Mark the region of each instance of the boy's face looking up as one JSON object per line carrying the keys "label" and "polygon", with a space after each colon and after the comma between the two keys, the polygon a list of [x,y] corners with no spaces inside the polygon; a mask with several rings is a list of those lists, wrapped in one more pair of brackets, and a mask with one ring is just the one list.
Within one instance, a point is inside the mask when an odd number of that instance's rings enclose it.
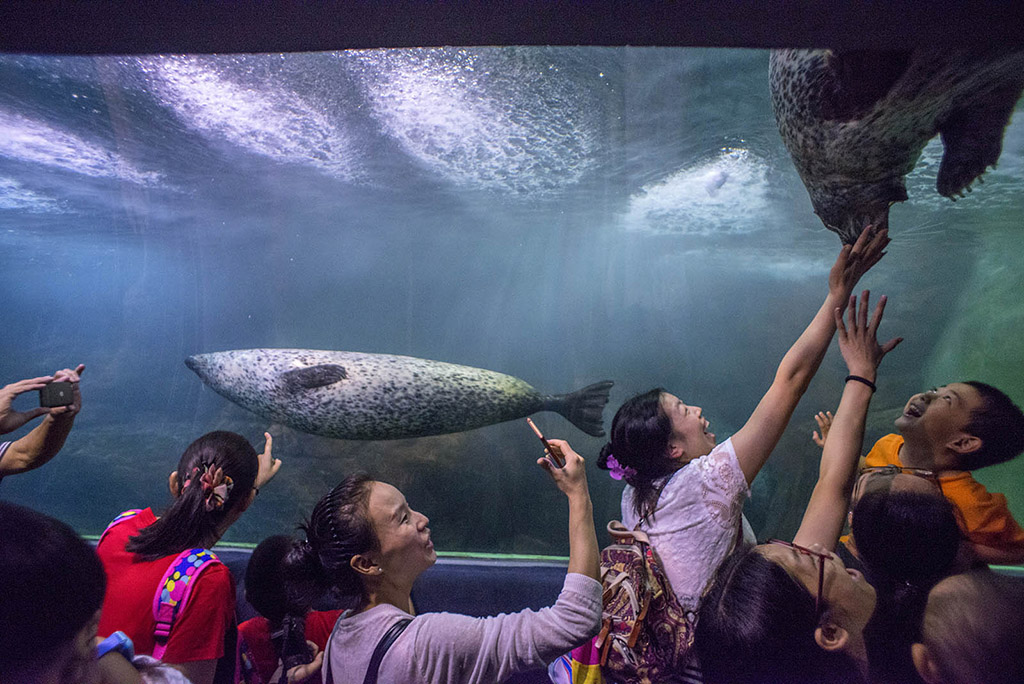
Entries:
{"label": "boy's face looking up", "polygon": [[[912,396],[907,403],[902,414],[895,422],[896,427],[907,440],[924,441],[933,449],[950,446],[955,451],[965,451],[950,445],[968,434],[965,431],[970,422],[974,411],[982,408],[983,400],[978,391],[970,385],[962,383],[951,384]],[[980,444],[965,450],[969,452],[977,448]]]}

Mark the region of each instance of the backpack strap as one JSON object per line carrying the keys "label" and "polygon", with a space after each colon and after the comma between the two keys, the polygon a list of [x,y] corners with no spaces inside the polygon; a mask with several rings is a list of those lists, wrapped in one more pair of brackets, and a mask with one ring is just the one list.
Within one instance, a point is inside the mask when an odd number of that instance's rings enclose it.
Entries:
{"label": "backpack strap", "polygon": [[197,578],[201,572],[212,564],[221,562],[213,552],[203,548],[194,548],[182,552],[175,557],[168,566],[157,588],[153,602],[153,614],[156,624],[154,631],[155,645],[152,656],[162,661],[171,632],[178,616],[190,597]]}
{"label": "backpack strap", "polygon": [[236,673],[235,682],[243,682],[246,684],[264,684],[263,680],[255,666],[255,662],[253,657],[251,648],[243,636],[240,630],[238,629],[236,645],[235,671]]}
{"label": "backpack strap", "polygon": [[649,536],[640,529],[640,522],[634,530],[630,530],[621,522],[617,520],[610,520],[606,528],[614,543],[630,544],[636,542],[650,546],[650,541]]}
{"label": "backpack strap", "polygon": [[138,515],[144,509],[130,509],[121,513],[112,520],[101,534],[97,544],[101,543],[109,531],[121,523]]}
{"label": "backpack strap", "polygon": [[379,670],[383,657],[392,645],[408,626],[412,622],[413,618],[403,618],[392,625],[382,637],[378,643],[373,653],[364,679],[363,684],[377,684]]}

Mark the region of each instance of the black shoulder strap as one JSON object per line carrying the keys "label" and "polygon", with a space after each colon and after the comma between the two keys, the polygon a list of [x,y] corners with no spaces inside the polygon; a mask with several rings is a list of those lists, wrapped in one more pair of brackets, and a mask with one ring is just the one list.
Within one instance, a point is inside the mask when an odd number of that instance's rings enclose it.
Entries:
{"label": "black shoulder strap", "polygon": [[363,684],[377,684],[378,672],[383,658],[387,651],[408,626],[412,622],[412,618],[405,618],[394,623],[382,637],[378,643],[373,653],[364,679]]}

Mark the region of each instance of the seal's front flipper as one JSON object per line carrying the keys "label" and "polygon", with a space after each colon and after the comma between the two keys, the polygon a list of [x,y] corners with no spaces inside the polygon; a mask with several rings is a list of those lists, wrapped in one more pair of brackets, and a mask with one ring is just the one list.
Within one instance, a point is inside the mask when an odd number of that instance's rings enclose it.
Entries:
{"label": "seal's front flipper", "polygon": [[613,381],[602,381],[568,394],[547,397],[543,406],[543,410],[551,410],[559,413],[584,432],[593,436],[604,436],[603,423],[603,408],[608,403],[610,389],[613,385]]}
{"label": "seal's front flipper", "polygon": [[970,185],[983,174],[987,167],[995,165],[1001,153],[1003,134],[1024,87],[1024,79],[1012,84],[972,98],[967,106],[954,112],[938,125],[945,150],[938,174],[936,186],[939,193],[954,200],[965,191],[970,191]]}
{"label": "seal's front flipper", "polygon": [[285,386],[290,392],[294,392],[326,386],[347,378],[347,373],[344,367],[336,364],[323,364],[319,365],[291,370],[282,373],[280,377]]}

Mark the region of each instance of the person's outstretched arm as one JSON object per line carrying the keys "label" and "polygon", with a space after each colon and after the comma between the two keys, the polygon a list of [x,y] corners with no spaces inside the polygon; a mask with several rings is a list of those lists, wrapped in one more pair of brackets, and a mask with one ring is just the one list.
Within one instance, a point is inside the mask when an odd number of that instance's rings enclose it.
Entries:
{"label": "person's outstretched arm", "polygon": [[0,388],[0,434],[5,434],[16,430],[31,420],[39,416],[49,414],[49,408],[38,407],[26,412],[15,411],[12,406],[13,400],[21,394],[31,391],[41,389],[54,380],[54,376],[41,376],[18,381]]}
{"label": "person's outstretched arm", "polygon": [[73,391],[73,399],[70,405],[45,409],[38,409],[30,415],[42,415],[41,411],[46,414],[41,423],[25,436],[11,443],[0,459],[0,476],[24,472],[42,466],[54,457],[62,448],[73,425],[74,419],[81,408],[81,396],[79,388],[80,375],[84,370],[84,365],[79,365],[75,370],[67,369],[59,371],[53,376],[51,381],[67,381],[72,383]]}
{"label": "person's outstretched arm", "polygon": [[834,549],[849,508],[850,497],[860,458],[867,410],[874,390],[868,383],[875,383],[878,367],[885,355],[901,342],[903,338],[895,338],[880,346],[875,337],[887,302],[884,296],[879,300],[869,324],[867,317],[869,291],[862,292],[859,313],[855,296],[851,296],[848,311],[848,324],[844,325],[840,308],[834,309],[834,317],[839,334],[839,346],[851,377],[846,383],[822,453],[818,478],[794,542],[804,546],[819,544],[827,550]]}
{"label": "person's outstretched arm", "polygon": [[545,469],[569,500],[569,533],[570,551],[568,572],[583,574],[600,582],[600,563],[599,550],[593,518],[593,509],[586,477],[584,459],[572,449],[565,440],[551,439],[547,442],[559,452],[565,464],[562,468],[555,468],[547,458],[538,459],[538,464]]}
{"label": "person's outstretched arm", "polygon": [[877,230],[871,226],[863,231],[854,246],[844,245],[829,274],[829,292],[824,302],[811,322],[782,359],[772,384],[746,423],[731,439],[747,483],[751,483],[778,442],[795,408],[821,363],[835,330],[833,313],[836,308],[844,308],[850,295],[862,275],[881,259],[888,241],[887,229]]}

